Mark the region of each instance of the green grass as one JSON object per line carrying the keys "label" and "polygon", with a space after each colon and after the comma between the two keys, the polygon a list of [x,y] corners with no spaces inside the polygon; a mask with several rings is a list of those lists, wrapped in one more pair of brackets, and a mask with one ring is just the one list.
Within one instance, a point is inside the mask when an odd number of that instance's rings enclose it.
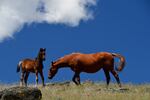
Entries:
{"label": "green grass", "polygon": [[[87,82],[82,83],[82,85],[81,86],[77,86],[73,83],[67,82],[63,82],[65,83],[48,83],[45,88],[40,85],[37,87],[41,90],[42,94],[42,100],[150,100],[150,84],[132,85],[134,84],[123,84],[123,85],[122,89],[119,88],[117,84],[115,84],[111,83],[109,87],[110,88],[105,88],[106,84],[102,82],[97,83]],[[0,85],[0,90],[11,87],[15,86],[17,85]],[[33,87],[33,85],[28,85],[31,87]]]}

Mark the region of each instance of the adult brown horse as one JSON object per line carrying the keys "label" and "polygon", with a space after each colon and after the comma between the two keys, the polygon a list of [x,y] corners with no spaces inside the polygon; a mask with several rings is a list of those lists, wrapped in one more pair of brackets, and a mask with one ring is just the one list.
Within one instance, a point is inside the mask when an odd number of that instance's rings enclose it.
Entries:
{"label": "adult brown horse", "polygon": [[54,62],[52,62],[51,67],[49,71],[48,78],[51,79],[54,77],[57,72],[59,68],[67,67],[71,68],[71,70],[75,72],[75,73],[72,79],[75,84],[78,85],[80,84],[80,73],[83,72],[90,73],[94,73],[98,71],[102,68],[104,71],[106,77],[107,83],[107,87],[109,84],[110,80],[110,76],[109,72],[111,72],[115,78],[120,88],[121,86],[121,85],[119,77],[117,73],[114,68],[114,58],[117,57],[120,59],[120,64],[118,68],[115,69],[118,71],[122,71],[122,70],[124,67],[125,63],[125,59],[122,55],[114,53],[104,52],[97,52],[99,53],[90,54],[74,53],[67,55],[61,58]]}
{"label": "adult brown horse", "polygon": [[20,78],[21,82],[21,84],[22,86],[24,81],[25,82],[25,86],[27,86],[27,80],[30,72],[37,74],[36,75],[36,87],[38,83],[38,74],[39,72],[42,80],[43,87],[44,86],[45,86],[44,82],[43,69],[43,61],[45,61],[45,55],[46,49],[44,48],[40,48],[40,50],[37,57],[34,59],[25,59],[19,62],[18,66],[17,67],[17,72],[21,71],[20,70],[20,66],[22,70],[21,75],[21,80]]}

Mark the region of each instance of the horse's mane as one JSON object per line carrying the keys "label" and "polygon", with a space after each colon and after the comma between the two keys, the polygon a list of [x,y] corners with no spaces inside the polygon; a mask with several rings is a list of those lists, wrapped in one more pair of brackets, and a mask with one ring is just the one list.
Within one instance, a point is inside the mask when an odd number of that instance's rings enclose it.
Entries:
{"label": "horse's mane", "polygon": [[82,54],[79,52],[73,52],[70,54]]}
{"label": "horse's mane", "polygon": [[73,53],[69,54],[63,56],[59,58],[55,61],[52,63],[56,64],[55,63],[60,61],[60,60],[65,58],[66,57],[70,56],[74,54],[82,54],[79,52],[71,52]]}

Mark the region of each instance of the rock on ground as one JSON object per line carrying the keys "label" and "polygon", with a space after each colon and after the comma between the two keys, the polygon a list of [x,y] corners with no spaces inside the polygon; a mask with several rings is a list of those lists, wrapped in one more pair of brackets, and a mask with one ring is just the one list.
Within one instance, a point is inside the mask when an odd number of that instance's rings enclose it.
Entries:
{"label": "rock on ground", "polygon": [[41,91],[40,90],[36,88],[26,87],[11,87],[13,88],[6,89],[2,91],[0,91],[0,100],[41,100],[42,96]]}

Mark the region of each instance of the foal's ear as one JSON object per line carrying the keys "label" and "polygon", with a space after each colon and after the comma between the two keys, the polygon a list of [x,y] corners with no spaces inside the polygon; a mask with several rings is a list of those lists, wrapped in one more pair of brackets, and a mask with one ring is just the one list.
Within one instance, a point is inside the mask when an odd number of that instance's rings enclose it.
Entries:
{"label": "foal's ear", "polygon": [[44,50],[42,49],[44,48],[40,48],[40,51]]}
{"label": "foal's ear", "polygon": [[46,48],[40,48],[40,51],[46,51]]}
{"label": "foal's ear", "polygon": [[43,48],[44,51],[46,51],[46,48]]}

